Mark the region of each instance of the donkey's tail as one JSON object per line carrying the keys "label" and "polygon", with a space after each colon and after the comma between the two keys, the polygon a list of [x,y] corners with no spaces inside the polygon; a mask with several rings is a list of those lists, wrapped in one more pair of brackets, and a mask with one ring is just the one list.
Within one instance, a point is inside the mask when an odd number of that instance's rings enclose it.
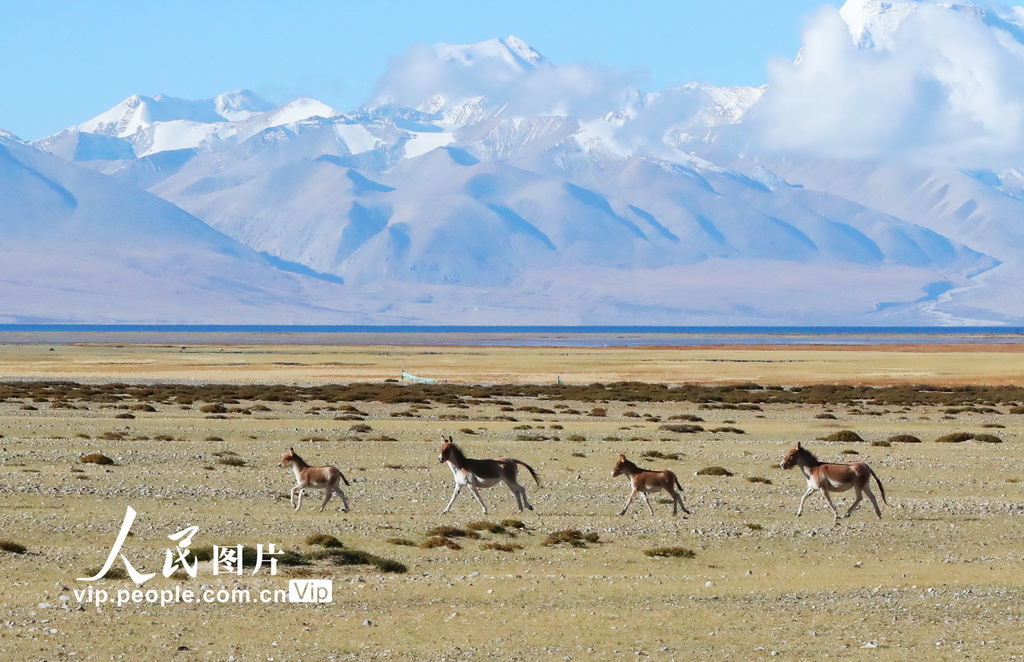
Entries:
{"label": "donkey's tail", "polygon": [[683,488],[679,482],[677,477],[673,472],[672,476],[675,483],[675,487],[682,492]]}
{"label": "donkey's tail", "polygon": [[338,469],[338,474],[339,476],[346,486],[350,486],[350,483],[346,478],[343,473],[339,470]]}
{"label": "donkey's tail", "polygon": [[528,470],[535,480],[538,486],[542,486],[534,469],[524,462],[513,458],[512,460],[516,463],[523,466]]}
{"label": "donkey's tail", "polygon": [[881,481],[872,469],[869,466],[868,468],[871,474],[878,486],[884,503],[887,505],[889,505],[887,501],[885,491]]}

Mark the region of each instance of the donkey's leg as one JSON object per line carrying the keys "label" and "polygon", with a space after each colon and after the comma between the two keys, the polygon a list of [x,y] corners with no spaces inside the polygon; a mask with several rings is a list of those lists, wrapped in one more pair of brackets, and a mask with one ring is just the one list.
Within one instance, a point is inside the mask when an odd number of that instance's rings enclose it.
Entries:
{"label": "donkey's leg", "polygon": [[333,495],[332,486],[328,485],[325,490],[325,498],[320,507],[318,512],[322,512],[327,503],[328,503]]}
{"label": "donkey's leg", "polygon": [[304,493],[304,488],[300,487],[297,487],[293,489],[297,492],[297,502],[295,506],[295,510],[298,511],[301,507],[302,500]]}
{"label": "donkey's leg", "polygon": [[349,512],[349,503],[344,493],[336,483],[332,488],[341,499],[344,505],[343,512]]}
{"label": "donkey's leg", "polygon": [[796,516],[799,517],[804,514],[804,502],[807,501],[807,497],[811,496],[818,487],[808,487],[806,492],[804,494],[800,499],[800,507],[796,509]]}
{"label": "donkey's leg", "polygon": [[473,493],[476,497],[482,508],[484,514],[488,514],[487,508],[483,501],[478,488],[476,485],[471,483],[470,488]]}
{"label": "donkey's leg", "polygon": [[298,486],[291,488],[289,495],[290,493],[290,505],[294,510],[295,506],[296,491],[298,488]]}
{"label": "donkey's leg", "polygon": [[[513,484],[513,489],[518,491],[517,499],[521,496],[522,501],[522,505],[529,510],[533,512],[534,508],[529,502],[527,496],[527,492],[524,486],[517,482]],[[522,506],[519,511],[522,512]]]}
{"label": "donkey's leg", "polygon": [[670,490],[670,493],[673,499],[673,515],[677,515],[677,505],[685,514],[692,514],[685,506],[681,496],[678,492],[674,490]]}
{"label": "donkey's leg", "polygon": [[653,507],[650,503],[649,498],[646,492],[641,492],[641,495],[644,501],[648,507],[650,511],[651,514],[654,515]]}
{"label": "donkey's leg", "polygon": [[840,518],[839,514],[827,490],[821,489],[820,491],[829,507],[832,511],[834,515],[835,521],[838,525]]}
{"label": "donkey's leg", "polygon": [[452,496],[446,507],[441,511],[441,515],[449,512],[456,498],[459,494],[463,486],[457,482]]}
{"label": "donkey's leg", "polygon": [[848,519],[855,508],[862,500],[863,496],[862,489],[858,486],[855,485],[855,499],[843,517]]}
{"label": "donkey's leg", "polygon": [[869,486],[865,486],[864,490],[873,506],[877,516],[880,520],[883,517],[881,512],[875,496]]}
{"label": "donkey's leg", "polygon": [[503,483],[508,487],[515,497],[518,509],[518,512],[523,512],[523,501],[521,493],[521,487],[516,483],[503,480]]}
{"label": "donkey's leg", "polygon": [[631,491],[631,492],[626,501],[625,505],[622,510],[619,514],[620,516],[625,514],[629,506],[639,491],[635,490],[635,489]]}

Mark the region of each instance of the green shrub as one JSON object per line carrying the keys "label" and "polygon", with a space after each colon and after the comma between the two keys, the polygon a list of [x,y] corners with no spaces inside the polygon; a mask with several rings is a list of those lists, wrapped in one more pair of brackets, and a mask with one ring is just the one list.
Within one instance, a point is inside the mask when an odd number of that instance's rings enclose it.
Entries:
{"label": "green shrub", "polygon": [[888,442],[893,443],[922,443],[921,439],[913,435],[907,434],[899,434],[891,436],[887,440]]}
{"label": "green shrub", "polygon": [[344,545],[339,539],[332,535],[320,533],[321,534],[313,534],[307,537],[304,544],[311,545],[318,545],[323,547],[338,548],[344,547]]}

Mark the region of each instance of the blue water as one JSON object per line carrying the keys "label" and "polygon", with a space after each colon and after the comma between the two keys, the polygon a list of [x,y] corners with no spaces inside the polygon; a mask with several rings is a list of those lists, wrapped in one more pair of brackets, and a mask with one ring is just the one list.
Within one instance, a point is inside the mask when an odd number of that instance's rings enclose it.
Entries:
{"label": "blue water", "polygon": [[0,325],[0,342],[12,343],[113,342],[219,343],[256,344],[339,344],[514,346],[682,346],[771,344],[776,345],[840,344],[853,345],[962,343],[1024,343],[1024,327],[808,327],[786,326],[703,327],[615,326],[344,326],[264,325],[18,324]]}

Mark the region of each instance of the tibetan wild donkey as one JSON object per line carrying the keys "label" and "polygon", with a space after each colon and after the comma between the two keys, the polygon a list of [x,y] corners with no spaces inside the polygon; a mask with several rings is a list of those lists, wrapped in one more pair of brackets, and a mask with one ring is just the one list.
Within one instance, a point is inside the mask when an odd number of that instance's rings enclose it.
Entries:
{"label": "tibetan wild donkey", "polygon": [[487,508],[482,499],[478,488],[492,487],[500,483],[506,484],[516,497],[519,513],[525,508],[532,511],[533,507],[527,500],[526,489],[517,481],[518,471],[517,465],[521,465],[529,471],[539,486],[540,482],[534,469],[522,461],[512,458],[476,459],[467,458],[450,437],[443,440],[439,456],[439,463],[447,463],[453,474],[455,485],[454,492],[448,504],[441,512],[445,513],[449,512],[456,498],[464,487],[468,486],[475,496],[483,509],[483,513],[487,514]]}
{"label": "tibetan wild donkey", "polygon": [[340,470],[333,466],[325,466],[313,467],[308,465],[291,447],[280,462],[279,466],[284,467],[290,466],[295,476],[296,486],[292,488],[290,500],[296,511],[301,508],[303,492],[308,489],[325,488],[325,498],[319,509],[321,513],[335,492],[340,497],[344,505],[343,511],[348,512],[349,506],[346,496],[338,485],[339,481],[344,482],[347,487],[349,483]]}
{"label": "tibetan wild donkey", "polygon": [[677,514],[679,507],[685,514],[692,514],[684,505],[682,498],[676,489],[683,490],[676,476],[671,470],[651,470],[643,469],[627,459],[624,455],[620,455],[612,472],[613,478],[623,474],[629,477],[632,489],[623,509],[618,515],[624,515],[637,494],[640,494],[649,508],[653,516],[654,512],[647,495],[649,493],[655,493],[665,490],[673,498],[673,515]]}
{"label": "tibetan wild donkey", "polygon": [[879,488],[883,501],[888,505],[883,485],[875,473],[867,464],[862,462],[844,463],[821,463],[814,454],[803,448],[799,442],[796,447],[790,450],[781,463],[783,470],[799,465],[807,480],[807,490],[800,501],[797,516],[801,516],[805,501],[814,491],[820,491],[828,506],[833,512],[836,524],[839,524],[839,514],[830,497],[830,492],[843,492],[851,489],[855,490],[856,498],[844,516],[849,517],[853,510],[862,501],[862,494],[866,493],[872,504],[878,518],[883,517],[868,480],[873,477]]}

